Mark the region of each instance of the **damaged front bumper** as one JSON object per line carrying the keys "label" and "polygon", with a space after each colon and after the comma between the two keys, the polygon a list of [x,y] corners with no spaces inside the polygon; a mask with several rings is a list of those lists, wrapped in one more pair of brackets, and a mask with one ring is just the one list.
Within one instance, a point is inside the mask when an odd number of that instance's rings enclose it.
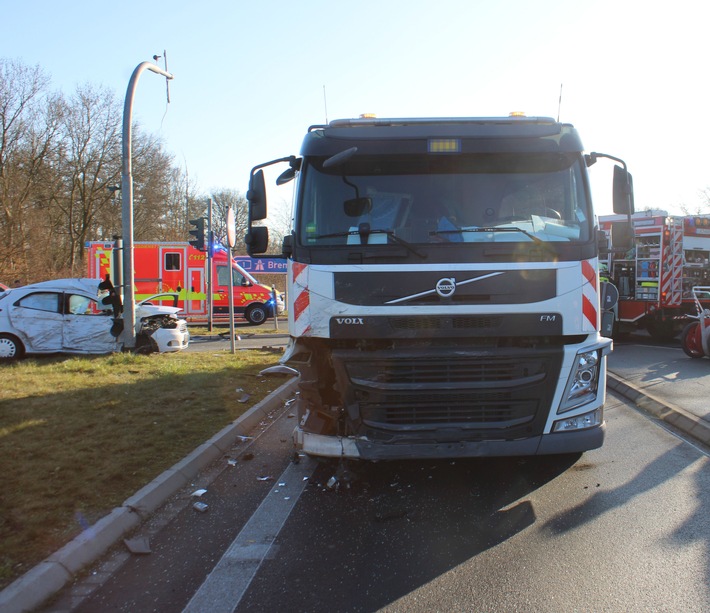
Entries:
{"label": "damaged front bumper", "polygon": [[374,441],[365,437],[348,437],[324,435],[305,432],[298,426],[294,432],[295,447],[308,455],[323,457],[369,460],[438,459],[473,457],[492,457],[546,455],[568,453],[579,453],[601,447],[605,438],[606,424],[602,424],[592,428],[570,432],[551,433],[518,440],[494,440],[439,442],[414,442],[410,440],[400,443],[394,443]]}

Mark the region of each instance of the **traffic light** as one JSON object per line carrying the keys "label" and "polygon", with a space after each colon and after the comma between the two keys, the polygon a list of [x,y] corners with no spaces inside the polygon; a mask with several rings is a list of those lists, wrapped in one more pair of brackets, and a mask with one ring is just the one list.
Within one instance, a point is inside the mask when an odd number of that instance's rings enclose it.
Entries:
{"label": "traffic light", "polygon": [[189,220],[189,224],[196,227],[193,229],[189,230],[189,235],[195,238],[189,239],[189,244],[201,251],[205,250],[205,218],[197,218],[199,219]]}

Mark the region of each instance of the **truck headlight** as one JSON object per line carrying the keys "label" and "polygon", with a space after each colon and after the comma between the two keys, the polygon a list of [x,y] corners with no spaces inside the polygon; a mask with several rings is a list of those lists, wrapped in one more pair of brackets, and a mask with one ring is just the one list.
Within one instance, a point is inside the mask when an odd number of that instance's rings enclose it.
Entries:
{"label": "truck headlight", "polygon": [[568,411],[593,401],[596,399],[601,365],[601,356],[599,350],[585,351],[577,354],[558,413]]}

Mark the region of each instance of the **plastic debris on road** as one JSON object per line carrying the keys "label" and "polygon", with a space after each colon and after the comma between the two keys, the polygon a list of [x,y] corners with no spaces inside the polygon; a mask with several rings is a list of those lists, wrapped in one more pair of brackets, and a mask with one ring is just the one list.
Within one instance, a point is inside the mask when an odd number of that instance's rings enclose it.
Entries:
{"label": "plastic debris on road", "polygon": [[149,540],[147,537],[138,537],[131,539],[124,539],[124,543],[130,553],[140,555],[144,555],[152,553]]}
{"label": "plastic debris on road", "polygon": [[204,495],[208,491],[205,489],[197,489],[199,490],[195,490],[191,495],[193,497],[200,497]]}
{"label": "plastic debris on road", "polygon": [[203,502],[196,502],[192,505],[195,510],[202,513],[206,512],[209,508],[207,504]]}
{"label": "plastic debris on road", "polygon": [[273,480],[273,476],[259,476],[258,478],[257,476],[257,481],[269,481]]}

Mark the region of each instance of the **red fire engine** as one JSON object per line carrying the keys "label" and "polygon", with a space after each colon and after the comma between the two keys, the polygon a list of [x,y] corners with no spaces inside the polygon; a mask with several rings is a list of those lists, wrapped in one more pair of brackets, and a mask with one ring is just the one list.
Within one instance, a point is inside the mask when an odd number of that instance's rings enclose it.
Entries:
{"label": "red fire engine", "polygon": [[[191,323],[206,323],[208,319],[207,280],[207,253],[196,249],[186,242],[135,242],[134,250],[135,299],[139,301],[156,294],[166,292],[177,293],[186,320]],[[234,313],[254,325],[262,323],[273,314],[275,306],[277,313],[283,310],[283,301],[277,293],[275,305],[271,289],[261,284],[241,267],[232,261]],[[218,322],[228,321],[229,307],[229,280],[228,255],[225,249],[216,248],[212,260],[213,321]],[[114,244],[110,242],[87,242],[88,275],[92,278],[102,278],[111,273],[114,259]]]}
{"label": "red fire engine", "polygon": [[[692,287],[702,285],[710,285],[710,216],[669,216],[665,211],[652,210],[635,213],[632,218],[635,247],[630,250],[620,253],[614,250],[612,244],[606,261],[610,280],[617,286],[620,296],[615,328],[620,331],[631,328],[645,328],[654,338],[666,340],[676,335],[687,321],[685,316],[696,313]],[[612,223],[625,220],[624,216],[613,215],[600,217],[600,227],[609,237]]]}

